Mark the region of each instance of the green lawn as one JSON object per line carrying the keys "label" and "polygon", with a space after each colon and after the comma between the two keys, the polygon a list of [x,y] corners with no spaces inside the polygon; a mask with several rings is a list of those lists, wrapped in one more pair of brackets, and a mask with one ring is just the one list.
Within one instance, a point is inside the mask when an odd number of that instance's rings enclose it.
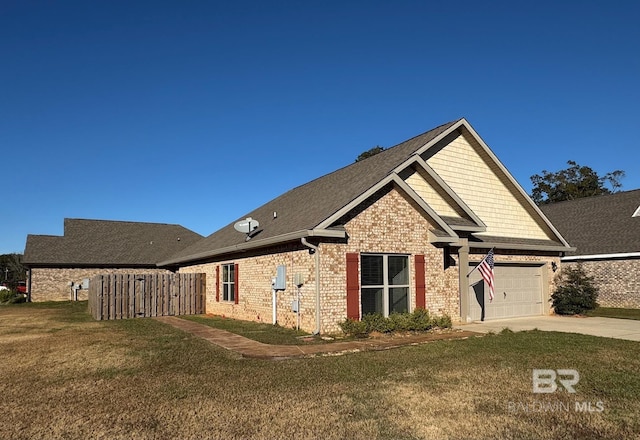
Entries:
{"label": "green lawn", "polygon": [[594,310],[587,313],[588,316],[592,316],[612,318],[627,319],[640,320],[640,309],[609,308],[605,307],[599,307]]}
{"label": "green lawn", "polygon": [[[280,361],[246,359],[152,319],[95,322],[76,304],[0,306],[0,371],[5,373],[0,385],[0,403],[3,409],[0,438],[79,439],[99,438],[120,439],[378,439],[475,439],[498,438],[527,439],[597,439],[640,438],[640,343],[580,335],[533,331],[516,333],[508,332],[463,340],[442,341],[390,350]],[[532,369],[575,369],[581,374],[573,395],[559,385],[556,393],[536,394],[532,393]]]}

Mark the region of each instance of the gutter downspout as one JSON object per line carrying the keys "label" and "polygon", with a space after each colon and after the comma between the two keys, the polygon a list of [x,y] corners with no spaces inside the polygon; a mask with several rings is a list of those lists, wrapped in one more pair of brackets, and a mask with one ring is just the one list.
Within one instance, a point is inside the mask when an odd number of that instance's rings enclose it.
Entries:
{"label": "gutter downspout", "polygon": [[309,248],[311,253],[313,253],[315,258],[315,302],[316,328],[313,334],[320,334],[321,328],[321,313],[320,290],[320,271],[319,266],[320,260],[319,251],[319,247],[312,244],[307,241],[305,237],[301,237],[301,242],[304,246]]}

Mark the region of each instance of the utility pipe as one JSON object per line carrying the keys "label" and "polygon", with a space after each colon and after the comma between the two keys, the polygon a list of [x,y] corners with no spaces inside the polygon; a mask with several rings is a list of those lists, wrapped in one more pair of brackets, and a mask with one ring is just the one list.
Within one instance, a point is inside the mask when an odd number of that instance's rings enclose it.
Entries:
{"label": "utility pipe", "polygon": [[272,284],[272,317],[273,325],[277,325],[277,292],[274,286],[275,286],[275,279],[273,279]]}
{"label": "utility pipe", "polygon": [[[320,262],[319,247],[312,244],[307,241],[305,237],[301,237],[301,242],[304,246],[308,247],[314,255],[315,259],[315,304],[316,326],[314,334],[320,334],[321,330],[321,312],[320,289]],[[299,309],[301,304],[298,304]]]}

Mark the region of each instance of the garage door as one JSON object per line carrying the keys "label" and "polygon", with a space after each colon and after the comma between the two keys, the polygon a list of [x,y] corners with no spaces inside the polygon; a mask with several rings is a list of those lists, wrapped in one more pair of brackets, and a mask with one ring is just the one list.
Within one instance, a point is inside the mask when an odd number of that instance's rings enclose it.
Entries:
{"label": "garage door", "polygon": [[474,270],[469,277],[470,286],[469,291],[470,318],[475,321],[537,315],[543,314],[542,266],[510,265],[500,265],[496,264],[494,268],[495,282],[495,296],[493,301],[489,301],[489,292],[488,287],[482,279],[478,270]]}

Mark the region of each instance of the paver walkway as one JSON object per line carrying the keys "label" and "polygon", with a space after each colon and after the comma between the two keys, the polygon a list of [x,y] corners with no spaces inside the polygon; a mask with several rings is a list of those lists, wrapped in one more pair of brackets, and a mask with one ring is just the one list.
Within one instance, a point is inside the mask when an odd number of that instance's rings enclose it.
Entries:
{"label": "paver walkway", "polygon": [[324,344],[296,345],[276,345],[266,344],[223,330],[173,316],[156,317],[157,320],[204,339],[223,348],[236,352],[245,357],[269,359],[283,359],[297,357],[307,357],[319,355],[334,355],[352,352],[375,350],[382,350],[409,345],[416,345],[438,340],[453,339],[462,339],[479,335],[479,333],[468,331],[456,331],[440,333],[429,333],[414,335],[352,341],[337,342]]}

